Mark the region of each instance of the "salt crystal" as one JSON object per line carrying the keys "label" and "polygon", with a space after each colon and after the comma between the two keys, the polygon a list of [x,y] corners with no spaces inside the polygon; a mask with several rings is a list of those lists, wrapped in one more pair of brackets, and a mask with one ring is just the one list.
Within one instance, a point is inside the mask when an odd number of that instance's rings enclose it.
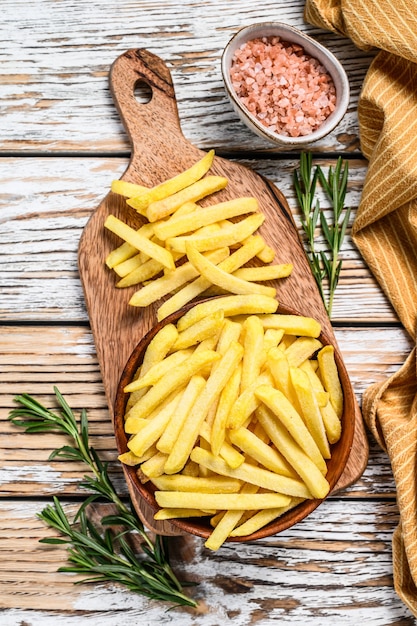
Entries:
{"label": "salt crystal", "polygon": [[230,73],[233,87],[244,105],[267,127],[274,132],[288,136],[308,135],[319,127],[335,108],[336,102],[336,92],[334,84],[330,76],[318,60],[306,54],[301,46],[280,41],[279,37],[264,37],[260,39],[255,39],[244,44],[235,52]]}

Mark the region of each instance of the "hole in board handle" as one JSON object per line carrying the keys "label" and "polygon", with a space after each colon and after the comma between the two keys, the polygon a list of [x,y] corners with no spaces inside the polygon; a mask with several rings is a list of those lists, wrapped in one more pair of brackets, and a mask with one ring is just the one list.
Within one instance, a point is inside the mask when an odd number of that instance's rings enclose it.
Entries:
{"label": "hole in board handle", "polygon": [[153,93],[152,89],[148,83],[143,80],[139,80],[135,85],[134,90],[134,95],[136,99],[139,104],[145,104],[149,103],[152,98]]}

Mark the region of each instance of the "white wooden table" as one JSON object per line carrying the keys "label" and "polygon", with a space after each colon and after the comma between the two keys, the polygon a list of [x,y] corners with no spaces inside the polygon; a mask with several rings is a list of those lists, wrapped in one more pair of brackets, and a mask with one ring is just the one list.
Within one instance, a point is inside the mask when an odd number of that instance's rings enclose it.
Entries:
{"label": "white wooden table", "polygon": [[[4,626],[95,625],[114,626],[178,624],[184,626],[298,624],[379,625],[411,625],[416,621],[396,595],[392,583],[391,538],[399,519],[389,458],[370,440],[369,464],[361,478],[344,492],[330,498],[305,521],[278,536],[247,544],[227,544],[215,554],[208,552],[196,537],[184,551],[181,539],[172,539],[178,575],[200,583],[192,593],[200,603],[199,611],[177,609],[166,613],[166,606],[113,586],[74,586],[71,575],[55,573],[65,560],[64,550],[39,544],[38,539],[51,534],[35,516],[57,493],[71,512],[84,495],[78,484],[84,469],[73,463],[47,460],[50,452],[64,442],[58,435],[25,435],[6,420],[15,395],[26,391],[51,407],[53,384],[58,386],[74,409],[88,408],[94,444],[111,463],[113,477],[122,496],[128,493],[116,457],[115,445],[77,269],[77,247],[84,225],[107,191],[112,179],[122,176],[129,159],[130,147],[108,90],[108,70],[115,58],[129,48],[143,47],[165,59],[172,72],[183,132],[189,140],[202,149],[215,148],[218,154],[250,165],[281,188],[298,220],[291,176],[300,156],[296,151],[282,152],[253,135],[238,120],[226,98],[221,79],[220,58],[224,45],[239,27],[258,21],[279,20],[304,29],[330,48],[345,65],[351,85],[350,110],[332,135],[312,146],[317,160],[327,167],[340,155],[350,160],[348,203],[357,208],[367,167],[359,148],[356,107],[359,91],[372,56],[355,49],[351,42],[303,23],[303,0],[268,0],[262,6],[250,0],[121,1],[96,0],[86,3],[69,0],[2,0],[0,87],[1,115],[0,152],[1,205],[0,326],[1,457],[0,542],[0,623]],[[348,237],[343,250],[343,269],[332,320],[359,403],[365,387],[390,375],[403,363],[412,345],[394,313]]]}

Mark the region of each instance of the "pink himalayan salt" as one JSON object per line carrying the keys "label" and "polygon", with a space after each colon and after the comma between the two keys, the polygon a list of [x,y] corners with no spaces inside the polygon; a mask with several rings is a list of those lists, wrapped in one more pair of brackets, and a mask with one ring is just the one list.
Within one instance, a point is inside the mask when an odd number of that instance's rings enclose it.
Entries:
{"label": "pink himalayan salt", "polygon": [[300,45],[281,41],[279,37],[264,37],[251,40],[235,51],[230,72],[233,87],[242,103],[268,130],[281,135],[295,137],[307,135],[318,129],[336,107],[336,90],[330,75],[317,59],[306,54]]}

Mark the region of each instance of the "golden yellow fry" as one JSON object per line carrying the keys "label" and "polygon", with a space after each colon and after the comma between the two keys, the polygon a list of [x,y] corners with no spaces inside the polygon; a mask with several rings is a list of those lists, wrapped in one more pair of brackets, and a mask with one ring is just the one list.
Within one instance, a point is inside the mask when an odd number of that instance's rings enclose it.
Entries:
{"label": "golden yellow fry", "polygon": [[136,253],[125,260],[115,265],[113,268],[116,274],[122,279],[133,272],[136,272],[149,258],[141,252],[136,251]]}
{"label": "golden yellow fry", "polygon": [[141,464],[140,469],[142,473],[153,481],[163,474],[165,462],[168,456],[160,452],[156,452],[152,457],[145,462]]}
{"label": "golden yellow fry", "polygon": [[241,481],[227,477],[220,476],[198,477],[188,476],[180,474],[174,475],[162,475],[153,481],[157,489],[161,491],[175,491],[205,493],[237,493],[242,486]]}
{"label": "golden yellow fry", "polygon": [[[136,373],[135,380],[141,375],[145,375],[153,365],[163,360],[170,350],[178,335],[178,332],[174,324],[167,324],[161,328],[151,340],[146,349],[140,371]],[[126,407],[126,414],[130,409],[146,392],[146,388],[130,393]]]}
{"label": "golden yellow fry", "polygon": [[189,260],[199,273],[207,279],[211,283],[218,286],[227,291],[238,294],[259,294],[274,297],[276,293],[275,288],[249,282],[235,277],[225,271],[220,267],[211,262],[208,257],[201,254],[191,242],[186,243],[186,253]]}
{"label": "golden yellow fry", "polygon": [[293,335],[311,337],[317,338],[321,332],[321,324],[312,318],[303,316],[280,314],[274,314],[264,315],[260,318],[263,325],[264,329],[274,328],[275,329],[283,329],[286,335]]}
{"label": "golden yellow fry", "polygon": [[181,432],[186,418],[197,398],[202,391],[206,383],[205,379],[199,375],[194,375],[190,380],[184,391],[174,416],[169,422],[156,445],[159,451],[169,454],[170,453]]}
{"label": "golden yellow fry", "polygon": [[106,219],[104,225],[108,229],[138,249],[142,251],[150,257],[160,262],[165,267],[169,269],[175,269],[175,264],[172,255],[169,251],[149,240],[148,238],[141,235],[135,230],[117,218],[113,215],[109,215]]}
{"label": "golden yellow fry", "polygon": [[314,368],[318,365],[317,361],[312,359],[308,359],[303,362],[299,367],[301,369],[308,375],[311,384],[315,393],[317,401],[320,407],[325,407],[329,402],[329,393],[325,391],[321,381],[316,372]]}
{"label": "golden yellow fry", "polygon": [[218,222],[224,217],[233,217],[256,212],[259,208],[258,201],[254,198],[245,198],[243,197],[216,204],[205,208],[201,208],[190,216],[171,217],[168,221],[162,222],[155,226],[155,234],[163,241],[169,238],[188,233],[204,226]]}
{"label": "golden yellow fry", "polygon": [[240,324],[233,321],[225,317],[221,332],[218,339],[217,350],[222,356],[229,346],[232,341],[239,341],[240,336],[242,328]]}
{"label": "golden yellow fry", "polygon": [[227,296],[200,303],[193,307],[178,320],[176,329],[180,332],[203,317],[221,308],[224,312],[225,317],[228,317],[243,314],[254,314],[270,312],[274,312],[278,308],[278,303],[276,299],[265,296],[256,295],[252,296],[244,295],[238,296]]}
{"label": "golden yellow fry", "polygon": [[241,367],[237,367],[233,373],[228,383],[224,388],[221,393],[212,425],[211,436],[211,450],[215,456],[219,454],[221,448],[225,441],[226,429],[230,413],[239,395],[240,382],[241,376]]}
{"label": "golden yellow fry", "polygon": [[324,475],[327,471],[327,467],[324,463],[324,469],[319,468],[302,449],[279,420],[276,420],[269,410],[262,404],[256,412],[256,416],[269,436],[275,446],[287,460],[304,482],[314,498],[323,498],[329,493],[329,485]]}
{"label": "golden yellow fry", "polygon": [[318,349],[322,347],[322,343],[317,339],[310,337],[304,336],[302,337],[298,337],[285,351],[289,365],[293,367],[297,367],[305,360],[311,357]]}
{"label": "golden yellow fry", "polygon": [[330,401],[337,415],[340,419],[343,413],[343,393],[335,360],[333,346],[327,345],[320,350],[317,356],[319,367],[320,376],[324,387],[330,396]]}
{"label": "golden yellow fry", "polygon": [[[215,526],[215,528],[205,543],[205,547],[214,551],[218,550],[230,535],[232,531],[239,522],[245,512],[244,508],[239,510],[227,511],[224,514]],[[244,484],[239,494],[248,495],[256,493],[258,489],[256,485]]]}
{"label": "golden yellow fry", "polygon": [[256,267],[241,268],[232,273],[234,277],[249,281],[265,281],[278,279],[288,277],[291,273],[293,268],[293,264],[280,264],[278,265],[272,265]]}
{"label": "golden yellow fry", "polygon": [[154,259],[149,259],[143,263],[140,263],[137,268],[133,270],[116,283],[116,288],[124,288],[143,283],[155,277],[165,269],[162,264]]}
{"label": "golden yellow fry", "polygon": [[[189,302],[205,291],[211,286],[211,282],[203,276],[201,276],[175,294],[158,309],[158,320],[163,319]],[[231,273],[254,257],[264,244],[262,238],[257,235],[251,237],[250,240],[235,251],[228,257],[219,263],[219,267],[225,271]]]}
{"label": "golden yellow fry", "polygon": [[155,408],[175,390],[180,388],[184,385],[196,374],[207,365],[220,358],[218,354],[214,351],[207,350],[202,352],[194,353],[184,362],[179,365],[175,370],[167,372],[155,385],[148,390],[144,396],[140,398],[136,404],[130,409],[129,414],[134,416],[145,417],[149,415]]}
{"label": "golden yellow fry", "polygon": [[227,228],[221,229],[214,235],[209,236],[196,234],[185,236],[172,237],[166,240],[166,245],[171,249],[180,252],[186,253],[186,243],[190,242],[194,244],[197,250],[201,252],[214,249],[221,247],[234,245],[245,239],[256,231],[261,226],[265,219],[264,215],[260,213],[255,213],[240,221],[232,224]]}
{"label": "golden yellow fry", "polygon": [[[150,203],[146,210],[146,216],[150,222],[154,222],[163,218],[173,213],[184,204],[188,202],[195,202],[226,187],[228,183],[228,179],[220,176],[207,176],[195,182],[183,189],[162,199]],[[138,198],[128,200],[127,203],[135,208],[138,202]]]}
{"label": "golden yellow fry", "polygon": [[183,475],[199,477],[199,466],[195,463],[191,461],[188,461],[184,467],[182,471]]}
{"label": "golden yellow fry", "polygon": [[217,336],[221,330],[224,322],[224,313],[222,310],[218,310],[202,319],[197,322],[180,333],[173,347],[173,350],[183,350],[213,336]]}
{"label": "golden yellow fry", "polygon": [[259,463],[264,467],[276,473],[293,478],[299,478],[292,468],[287,462],[278,450],[271,447],[265,443],[257,436],[246,428],[240,428],[236,430],[230,430],[229,435],[230,440],[233,444]]}
{"label": "golden yellow fry", "polygon": [[191,509],[187,508],[177,509],[173,508],[169,509],[165,508],[157,511],[154,516],[154,520],[160,520],[160,521],[178,518],[202,517],[206,517],[210,512],[197,509]]}
{"label": "golden yellow fry", "polygon": [[227,426],[232,429],[236,429],[242,427],[260,404],[261,400],[256,396],[255,392],[258,387],[262,385],[272,385],[272,378],[268,372],[262,372],[243,393],[241,393],[230,411]]}
{"label": "golden yellow fry", "polygon": [[156,448],[150,447],[146,453],[139,458],[130,451],[123,453],[118,456],[118,460],[124,464],[130,466],[135,466],[140,464],[147,460],[155,453],[157,452]]}
{"label": "golden yellow fry", "polygon": [[164,199],[176,193],[197,181],[207,173],[211,166],[214,156],[214,151],[212,150],[207,153],[198,161],[189,168],[183,171],[179,174],[149,189],[143,190],[138,193],[129,196],[133,203],[129,205],[141,212],[145,212],[150,203]]}
{"label": "golden yellow fry", "polygon": [[[237,468],[245,461],[245,457],[239,452],[229,443],[224,440],[219,449],[219,455],[227,464],[231,468]],[[200,447],[210,451],[211,449],[211,440],[212,430],[206,420],[202,425],[200,429]],[[207,443],[208,445],[203,445]]]}
{"label": "golden yellow fry", "polygon": [[264,334],[264,339],[262,351],[261,362],[261,369],[268,369],[269,357],[269,351],[274,348],[278,347],[282,340],[284,335],[284,330],[267,329]]}
{"label": "golden yellow fry", "polygon": [[[232,373],[239,363],[242,357],[243,349],[239,343],[236,342],[231,345],[229,350],[222,356],[218,366],[210,375],[204,388],[187,417],[183,428],[182,435],[175,443],[171,451],[165,467],[165,473],[170,474],[175,473],[179,471],[183,468],[189,457],[192,449],[208,411],[213,402],[219,397],[222,390],[227,383]],[[200,355],[193,355],[195,358]]]}
{"label": "golden yellow fry", "polygon": [[151,340],[146,349],[143,360],[141,371],[141,375],[145,374],[150,370],[152,366],[164,359],[170,351],[178,336],[178,331],[175,325],[170,323],[162,327]]}
{"label": "golden yellow fry", "polygon": [[332,444],[336,443],[340,439],[342,428],[341,421],[338,417],[330,401],[328,401],[325,405],[320,407],[321,414],[329,443]]}
{"label": "golden yellow fry", "polygon": [[307,427],[314,439],[324,459],[329,459],[331,456],[330,449],[320,409],[313,389],[306,373],[302,370],[298,368],[290,368],[290,375],[293,386],[298,398],[302,416]]}
{"label": "golden yellow fry", "polygon": [[[291,403],[282,392],[267,385],[262,385],[256,389],[255,394],[278,418],[299,445],[317,466],[323,470],[326,466],[323,457],[317,445],[309,431],[305,425],[303,420]],[[291,494],[295,496],[300,494]]]}
{"label": "golden yellow fry", "polygon": [[[138,249],[126,242],[125,242],[110,252],[107,256],[105,260],[106,265],[111,269],[115,269],[119,266],[123,266],[125,262],[138,255]],[[117,272],[119,276],[120,275],[118,270]]]}
{"label": "golden yellow fry", "polygon": [[173,394],[173,397],[156,416],[147,420],[148,424],[141,429],[138,434],[134,435],[127,443],[128,448],[137,456],[143,455],[148,448],[158,440],[169,421],[177,406],[181,396],[179,392]]}
{"label": "golden yellow fry", "polygon": [[[211,350],[217,350],[216,346],[218,342],[218,334],[216,334],[202,340],[195,348],[194,351],[198,351],[210,349]],[[210,366],[210,370],[211,368],[213,366]]]}
{"label": "golden yellow fry", "polygon": [[132,382],[125,386],[124,391],[127,392],[132,392],[156,384],[165,374],[185,361],[192,354],[192,350],[179,350],[167,356],[162,360],[156,363],[144,374],[142,374]]}
{"label": "golden yellow fry", "polygon": [[148,420],[144,418],[132,417],[127,417],[124,424],[124,429],[127,434],[137,434],[148,422]]}
{"label": "golden yellow fry", "polygon": [[247,317],[242,327],[243,333],[243,342],[244,352],[242,364],[241,392],[245,391],[258,377],[260,373],[263,357],[264,333],[262,323],[257,315],[253,315]]}
{"label": "golden yellow fry", "polygon": [[[281,475],[245,462],[237,468],[230,468],[224,460],[219,457],[215,457],[212,453],[197,446],[192,451],[190,456],[192,460],[206,467],[216,473],[225,476],[233,477],[248,483],[254,484],[265,489],[289,496],[293,496],[312,499],[312,495],[304,483],[297,479]],[[259,508],[257,507],[248,507],[251,508]]]}
{"label": "golden yellow fry", "polygon": [[187,507],[199,509],[234,510],[255,510],[285,506],[289,501],[288,496],[279,493],[233,494],[206,494],[190,492],[187,493],[183,492],[155,491],[155,499],[160,507],[169,508],[183,508]]}
{"label": "golden yellow fry", "polygon": [[[191,262],[187,262],[175,269],[171,272],[155,280],[143,287],[132,296],[129,302],[130,305],[144,307],[158,300],[168,293],[183,285],[198,276],[198,271]],[[228,248],[222,248],[207,253],[209,258],[215,263],[224,259],[229,253]]]}
{"label": "golden yellow fry", "polygon": [[122,180],[113,180],[111,184],[111,191],[120,195],[130,198],[149,191],[147,187],[141,185],[135,184]]}
{"label": "golden yellow fry", "polygon": [[[120,281],[116,286],[123,287],[142,282],[154,276],[164,267],[159,265],[142,252],[141,252],[113,266],[114,271],[125,280]],[[186,203],[176,211],[175,216],[180,215],[189,215],[199,207],[194,203]],[[154,228],[161,222],[156,222],[152,224],[150,223],[144,224],[142,234],[153,239],[155,243],[159,243],[154,236]],[[184,256],[180,253],[173,253],[174,262],[180,260]],[[125,246],[131,245],[125,242],[120,248],[120,250]],[[149,262],[153,262],[154,266],[149,265]],[[141,270],[139,269],[144,265],[147,265]]]}
{"label": "golden yellow fry", "polygon": [[259,259],[260,260],[265,263],[270,263],[274,260],[275,256],[275,252],[270,246],[266,245],[265,245],[263,249],[256,255]]}
{"label": "golden yellow fry", "polygon": [[[138,249],[126,241],[110,253],[106,259],[106,263],[109,267],[114,269],[119,276],[125,276],[130,270],[130,266],[134,267],[137,263],[136,258],[138,255]],[[146,223],[135,231],[140,235],[149,239],[153,236],[153,225]],[[140,252],[139,254],[142,258],[144,252]]]}
{"label": "golden yellow fry", "polygon": [[301,498],[292,498],[289,504],[285,506],[272,509],[268,509],[257,512],[246,521],[233,530],[230,534],[231,537],[245,537],[251,535],[296,506],[303,501]]}

